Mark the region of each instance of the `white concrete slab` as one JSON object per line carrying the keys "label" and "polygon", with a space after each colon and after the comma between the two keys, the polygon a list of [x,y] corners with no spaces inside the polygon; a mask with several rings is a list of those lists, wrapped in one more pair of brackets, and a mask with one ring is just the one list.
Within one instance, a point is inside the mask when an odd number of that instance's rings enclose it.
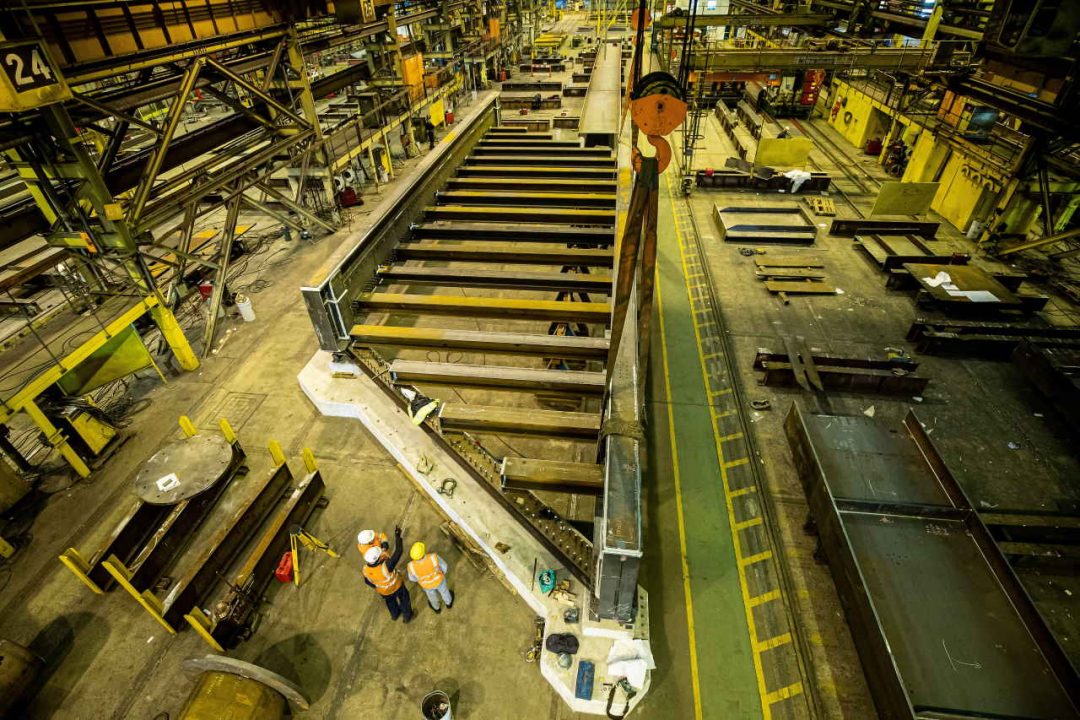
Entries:
{"label": "white concrete slab", "polygon": [[[540,658],[541,673],[573,711],[604,716],[606,712],[607,694],[606,659],[615,638],[647,637],[647,602],[642,602],[644,619],[632,631],[612,622],[566,624],[562,614],[570,607],[542,594],[532,575],[532,567],[556,569],[558,579],[572,578],[571,591],[577,594],[579,606],[586,600],[586,590],[573,575],[475,481],[461,463],[422,429],[413,425],[407,414],[366,375],[354,378],[332,376],[330,352],[317,351],[298,376],[300,387],[323,415],[358,419],[428,494],[431,499],[488,554],[507,580],[534,612],[546,618],[546,634],[571,632],[577,636],[581,646],[570,669],[559,668],[556,655],[544,650]],[[595,678],[592,698],[584,701],[573,696],[580,659],[595,663]],[[439,493],[432,481],[441,483],[447,477],[458,481],[452,498]],[[421,455],[434,464],[427,473],[420,473]],[[649,680],[631,703],[635,706],[648,691]],[[495,549],[497,542],[510,547],[504,554]]]}

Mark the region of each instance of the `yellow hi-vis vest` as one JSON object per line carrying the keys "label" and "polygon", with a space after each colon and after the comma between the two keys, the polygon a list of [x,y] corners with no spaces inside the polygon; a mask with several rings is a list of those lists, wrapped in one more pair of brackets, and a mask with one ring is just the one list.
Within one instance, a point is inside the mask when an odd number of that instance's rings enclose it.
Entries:
{"label": "yellow hi-vis vest", "polygon": [[429,553],[419,560],[411,561],[408,565],[408,569],[411,574],[418,578],[418,582],[423,589],[436,589],[445,579],[445,575],[440,568],[439,557],[435,552]]}

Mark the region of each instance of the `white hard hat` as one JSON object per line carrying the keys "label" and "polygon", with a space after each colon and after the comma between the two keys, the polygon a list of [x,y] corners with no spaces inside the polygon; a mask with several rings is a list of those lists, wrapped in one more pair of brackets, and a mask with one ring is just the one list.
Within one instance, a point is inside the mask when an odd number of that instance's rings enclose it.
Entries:
{"label": "white hard hat", "polygon": [[365,529],[360,532],[357,537],[359,544],[369,544],[373,542],[375,537],[375,532],[369,529]]}
{"label": "white hard hat", "polygon": [[374,565],[378,563],[382,556],[383,552],[381,548],[377,547],[371,547],[365,552],[364,557],[365,562],[370,565]]}

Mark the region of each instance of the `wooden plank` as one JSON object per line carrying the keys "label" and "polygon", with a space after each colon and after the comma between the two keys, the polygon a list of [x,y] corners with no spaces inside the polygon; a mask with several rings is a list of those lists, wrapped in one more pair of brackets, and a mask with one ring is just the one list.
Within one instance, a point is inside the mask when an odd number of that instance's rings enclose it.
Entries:
{"label": "wooden plank", "polygon": [[371,312],[386,312],[397,311],[414,314],[429,315],[453,315],[471,317],[494,317],[510,320],[524,319],[531,320],[550,320],[607,324],[610,318],[612,308],[608,303],[598,302],[550,301],[516,298],[490,297],[471,297],[456,295],[426,295],[376,292],[361,294],[356,301],[361,309]]}
{"label": "wooden plank", "polygon": [[776,281],[770,280],[764,283],[767,289],[773,293],[802,294],[835,294],[835,288],[831,283],[823,282]]}
{"label": "wooden plank", "polygon": [[764,256],[755,258],[755,264],[758,268],[775,267],[793,267],[820,268],[824,267],[824,262],[818,255],[808,254],[804,255],[797,254],[791,255],[778,255],[768,254]]}
{"label": "wooden plank", "polygon": [[378,269],[379,277],[391,283],[399,283],[469,287],[498,288],[560,292],[581,292],[610,294],[612,279],[611,275],[562,272],[509,272],[498,269],[447,267],[417,267],[397,265]]}
{"label": "wooden plank", "polygon": [[440,421],[443,428],[488,432],[567,437],[594,438],[598,435],[600,427],[600,413],[579,413],[531,408],[486,406],[451,403],[442,406]]}
{"label": "wooden plank", "polygon": [[391,363],[390,372],[395,381],[408,382],[522,389],[536,391],[552,391],[594,394],[602,394],[605,384],[605,377],[603,373],[596,372],[556,370],[488,365],[475,365],[460,363],[438,363],[397,359]]}
{"label": "wooden plank", "polygon": [[598,494],[603,493],[603,465],[527,458],[508,457],[503,460],[502,473],[502,483],[504,488],[514,489],[549,490]]}
{"label": "wooden plank", "polygon": [[608,340],[598,337],[569,336],[456,330],[433,328],[409,327],[381,325],[355,325],[350,332],[351,339],[358,345],[384,345],[415,348],[439,348],[481,352],[528,355],[549,358],[606,358],[608,350]]}
{"label": "wooden plank", "polygon": [[578,249],[551,247],[547,248],[511,243],[460,243],[453,245],[436,242],[401,243],[396,252],[399,259],[440,260],[471,262],[497,262],[513,264],[564,265],[613,267],[613,252],[609,249]]}

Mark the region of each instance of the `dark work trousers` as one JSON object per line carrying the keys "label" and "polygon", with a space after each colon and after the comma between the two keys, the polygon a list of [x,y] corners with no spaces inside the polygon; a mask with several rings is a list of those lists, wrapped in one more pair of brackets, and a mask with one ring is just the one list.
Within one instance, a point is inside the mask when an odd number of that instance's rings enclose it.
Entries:
{"label": "dark work trousers", "polygon": [[403,583],[392,595],[386,596],[382,596],[388,610],[393,620],[397,620],[399,616],[403,616],[406,621],[412,620],[413,614],[410,598],[406,585]]}

